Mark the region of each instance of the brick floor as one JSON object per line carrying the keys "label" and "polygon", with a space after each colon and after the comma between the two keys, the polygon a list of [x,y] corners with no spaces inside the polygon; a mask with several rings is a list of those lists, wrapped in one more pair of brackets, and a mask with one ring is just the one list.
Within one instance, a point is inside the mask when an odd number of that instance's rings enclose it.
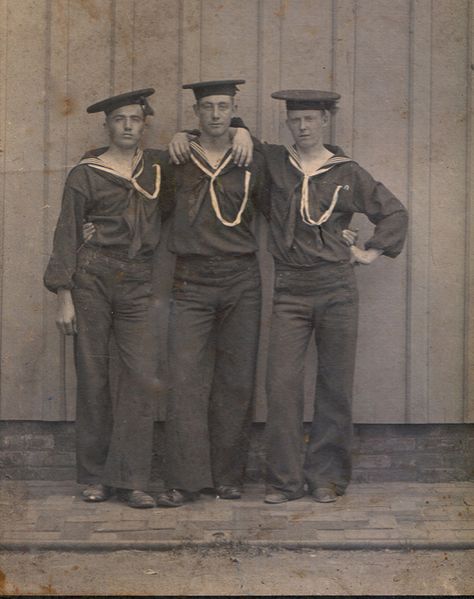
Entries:
{"label": "brick floor", "polygon": [[133,510],[114,498],[102,504],[84,503],[78,496],[79,488],[72,482],[18,481],[0,481],[0,549],[47,549],[98,550],[135,548],[166,549],[186,544],[207,546],[227,542],[248,543],[253,545],[304,546],[319,548],[420,548],[459,549],[474,548],[474,482],[459,482],[435,484],[407,482],[403,483],[351,484],[346,495],[333,504],[317,504],[308,497],[276,506],[263,503],[263,485],[249,485],[241,501],[226,501],[204,494],[198,502],[174,509]]}

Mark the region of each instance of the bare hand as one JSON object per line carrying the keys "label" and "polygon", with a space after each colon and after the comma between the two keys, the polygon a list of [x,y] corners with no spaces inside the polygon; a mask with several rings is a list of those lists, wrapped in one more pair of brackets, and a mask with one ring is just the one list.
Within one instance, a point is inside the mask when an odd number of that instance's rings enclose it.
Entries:
{"label": "bare hand", "polygon": [[83,224],[83,236],[84,242],[88,242],[94,235],[96,231],[95,225],[91,222],[87,222]]}
{"label": "bare hand", "polygon": [[345,242],[348,246],[352,246],[357,244],[358,238],[358,229],[344,229],[342,232],[342,236]]}
{"label": "bare hand", "polygon": [[171,161],[176,165],[183,164],[190,159],[190,148],[189,141],[190,137],[187,133],[183,132],[177,132],[173,137],[168,147],[170,155]]}
{"label": "bare hand", "polygon": [[65,335],[72,335],[77,333],[77,328],[75,310],[72,298],[71,291],[68,289],[59,289],[57,295],[58,301],[56,323],[60,331]]}
{"label": "bare hand", "polygon": [[352,263],[368,265],[375,261],[383,252],[379,249],[371,248],[367,250],[363,250],[354,245],[350,247],[351,253],[351,258],[350,262]]}
{"label": "bare hand", "polygon": [[250,133],[244,128],[231,128],[231,135],[233,136],[232,155],[234,163],[240,167],[248,166],[252,162],[253,150],[253,142]]}

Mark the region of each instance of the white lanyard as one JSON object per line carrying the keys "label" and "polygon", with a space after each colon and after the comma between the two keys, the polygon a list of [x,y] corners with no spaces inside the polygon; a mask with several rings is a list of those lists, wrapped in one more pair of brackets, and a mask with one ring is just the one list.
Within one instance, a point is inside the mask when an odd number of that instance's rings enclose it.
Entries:
{"label": "white lanyard", "polygon": [[312,226],[319,226],[326,222],[331,216],[337,203],[339,192],[343,185],[338,185],[333,194],[330,206],[321,216],[316,222],[311,217],[309,207],[309,183],[310,177],[314,176],[317,174],[325,172],[330,169],[326,169],[319,171],[319,168],[316,172],[309,174],[303,170],[291,154],[289,154],[290,163],[299,171],[303,174],[303,178],[301,195],[300,212],[303,222]]}
{"label": "white lanyard", "polygon": [[246,207],[248,201],[251,173],[247,170],[245,171],[244,190],[244,197],[241,205],[236,217],[232,222],[224,219],[221,212],[214,186],[215,180],[232,159],[231,153],[221,164],[217,169],[213,172],[208,169],[191,153],[191,158],[195,165],[207,175],[210,179],[210,190],[211,204],[218,220],[224,225],[229,227],[233,227],[240,224],[242,215]]}

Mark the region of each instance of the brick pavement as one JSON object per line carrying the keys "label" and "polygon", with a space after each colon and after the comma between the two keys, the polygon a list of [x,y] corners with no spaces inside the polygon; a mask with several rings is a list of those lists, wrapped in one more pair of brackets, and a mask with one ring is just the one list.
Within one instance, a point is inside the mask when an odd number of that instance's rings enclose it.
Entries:
{"label": "brick pavement", "polygon": [[397,548],[458,549],[474,548],[474,482],[352,484],[346,495],[333,504],[317,504],[308,497],[277,506],[263,504],[263,485],[248,485],[241,501],[227,501],[204,495],[198,502],[178,508],[142,510],[132,509],[114,499],[101,504],[84,503],[77,495],[79,488],[72,482],[18,481],[0,481],[0,549],[13,550],[35,549],[84,550],[150,549],[163,550],[185,546],[210,546],[225,543],[233,543],[291,548],[302,547],[337,549]]}

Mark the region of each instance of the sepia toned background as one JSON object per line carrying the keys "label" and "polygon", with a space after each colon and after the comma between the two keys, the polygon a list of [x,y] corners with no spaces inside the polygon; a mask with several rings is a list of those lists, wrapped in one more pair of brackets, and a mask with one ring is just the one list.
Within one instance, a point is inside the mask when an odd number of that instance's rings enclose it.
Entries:
{"label": "sepia toned background", "polygon": [[[239,112],[254,133],[268,142],[286,142],[283,106],[269,97],[273,90],[294,87],[332,89],[343,95],[329,137],[383,182],[409,207],[411,221],[406,249],[395,261],[384,257],[370,267],[357,267],[361,299],[360,335],[355,389],[354,420],[360,423],[474,423],[474,372],[472,361],[474,342],[473,264],[472,143],[472,62],[473,4],[464,0],[0,0],[0,160],[3,172],[0,184],[0,257],[1,363],[0,420],[74,420],[74,370],[71,341],[60,338],[54,323],[55,297],[43,288],[42,275],[48,259],[66,173],[87,148],[106,144],[101,115],[85,115],[85,106],[112,94],[151,85],[157,90],[152,102],[157,112],[147,133],[147,146],[166,144],[177,128],[194,126],[191,93],[180,89],[182,83],[215,78],[245,78],[239,97]],[[166,385],[166,306],[172,268],[172,258],[162,246],[155,264],[157,335],[160,375]],[[261,261],[264,278],[264,310],[257,382],[257,421],[265,418],[264,376],[271,302],[271,260],[262,248]],[[307,418],[311,412],[313,372],[307,371]],[[356,222],[363,242],[372,227],[362,218]],[[259,223],[259,235],[265,248],[266,225]],[[157,399],[159,417],[163,416],[163,396]]]}

